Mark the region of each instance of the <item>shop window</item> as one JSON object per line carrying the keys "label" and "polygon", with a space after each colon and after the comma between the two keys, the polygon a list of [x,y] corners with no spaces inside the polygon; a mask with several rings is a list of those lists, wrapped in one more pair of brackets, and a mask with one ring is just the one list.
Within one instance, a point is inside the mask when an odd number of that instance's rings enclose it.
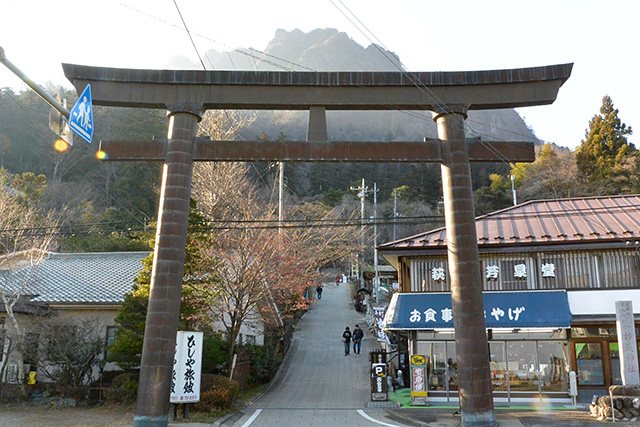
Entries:
{"label": "shop window", "polygon": [[610,342],[609,345],[610,362],[611,366],[612,382],[613,385],[622,385],[621,370],[619,350],[619,347],[617,342]]}
{"label": "shop window", "polygon": [[512,392],[518,391],[525,392],[538,392],[538,378],[535,342],[527,341],[512,342],[507,343],[507,350],[509,377],[509,387]]}
{"label": "shop window", "polygon": [[445,346],[445,342],[435,342],[426,344],[426,353],[424,353],[427,357],[429,365],[428,370],[428,390],[438,391],[442,391],[446,390],[446,376],[447,372],[446,370],[447,366],[446,361]]}
{"label": "shop window", "polygon": [[447,367],[447,378],[448,388],[451,393],[451,391],[458,392],[458,377],[457,356],[454,342],[447,342],[446,345]]}
{"label": "shop window", "polygon": [[507,365],[504,352],[504,342],[489,342],[490,358],[490,369],[492,385],[494,391],[507,391],[508,385]]}
{"label": "shop window", "polygon": [[541,383],[541,388],[543,392],[568,392],[568,379],[567,379],[569,363],[568,347],[566,343],[560,342],[538,342],[539,380]]}
{"label": "shop window", "polygon": [[575,343],[578,384],[583,385],[604,385],[602,348],[600,343]]}

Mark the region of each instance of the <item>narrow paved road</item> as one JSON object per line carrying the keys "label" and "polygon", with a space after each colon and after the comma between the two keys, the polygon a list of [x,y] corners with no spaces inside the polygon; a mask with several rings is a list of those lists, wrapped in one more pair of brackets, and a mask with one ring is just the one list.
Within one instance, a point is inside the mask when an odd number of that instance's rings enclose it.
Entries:
{"label": "narrow paved road", "polygon": [[[325,284],[323,296],[303,318],[296,329],[291,348],[272,387],[250,406],[221,424],[226,427],[273,426],[283,427],[290,426],[398,426],[397,422],[387,419],[383,410],[372,408],[367,409],[366,405],[370,398],[370,387],[368,353],[375,345],[375,339],[364,327],[364,316],[355,311],[350,299],[348,285]],[[356,323],[366,330],[360,357],[345,356],[341,335],[347,325],[352,331]]]}

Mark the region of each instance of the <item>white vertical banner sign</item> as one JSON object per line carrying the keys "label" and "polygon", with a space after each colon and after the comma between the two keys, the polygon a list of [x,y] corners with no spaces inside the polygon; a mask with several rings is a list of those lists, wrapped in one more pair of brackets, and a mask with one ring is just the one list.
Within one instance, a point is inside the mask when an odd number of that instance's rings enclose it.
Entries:
{"label": "white vertical banner sign", "polygon": [[373,306],[374,315],[376,324],[377,340],[379,342],[384,342],[389,343],[387,335],[383,330],[384,322],[384,318],[386,307],[381,307]]}
{"label": "white vertical banner sign", "polygon": [[623,385],[640,385],[640,377],[638,361],[638,355],[632,301],[615,301],[616,311],[616,320],[619,351],[621,374]]}
{"label": "white vertical banner sign", "polygon": [[198,402],[200,398],[201,366],[202,362],[203,332],[178,331],[177,335],[171,386],[170,403],[189,403]]}

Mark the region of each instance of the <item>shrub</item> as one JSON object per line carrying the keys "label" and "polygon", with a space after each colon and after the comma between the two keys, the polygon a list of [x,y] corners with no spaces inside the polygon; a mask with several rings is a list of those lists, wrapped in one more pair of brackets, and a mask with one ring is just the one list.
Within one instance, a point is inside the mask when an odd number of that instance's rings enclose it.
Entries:
{"label": "shrub", "polygon": [[115,402],[125,404],[135,403],[138,389],[138,380],[135,374],[124,373],[113,377],[112,385],[109,389],[105,390],[105,397],[107,401]]}
{"label": "shrub", "polygon": [[211,390],[215,386],[224,388],[230,391],[232,395],[232,399],[237,398],[240,389],[239,385],[236,381],[232,380],[227,377],[218,375],[202,374],[201,381],[201,393]]}
{"label": "shrub", "polygon": [[242,345],[238,349],[239,360],[250,361],[250,366],[249,381],[254,384],[263,384],[268,382],[272,379],[276,372],[281,360],[281,356],[277,354],[270,348],[265,346],[251,345]]}
{"label": "shrub", "polygon": [[221,386],[212,386],[212,388],[201,394],[199,402],[195,404],[195,409],[201,411],[210,412],[229,409],[233,403],[234,399],[232,399],[230,390],[226,389]]}
{"label": "shrub", "polygon": [[194,409],[201,411],[208,412],[227,410],[231,408],[235,400],[238,396],[239,390],[239,386],[237,382],[225,377],[214,375],[203,375],[201,381],[201,390],[200,401],[194,405]]}

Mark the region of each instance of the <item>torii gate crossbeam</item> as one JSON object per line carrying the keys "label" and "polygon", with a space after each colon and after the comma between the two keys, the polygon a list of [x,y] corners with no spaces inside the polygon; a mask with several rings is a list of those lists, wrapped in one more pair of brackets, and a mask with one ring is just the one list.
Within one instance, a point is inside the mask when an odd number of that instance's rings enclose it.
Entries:
{"label": "torii gate crossbeam", "polygon": [[[179,312],[193,160],[215,160],[224,144],[208,144],[196,139],[197,123],[205,109],[292,110],[310,110],[312,120],[324,118],[324,110],[430,110],[437,124],[439,141],[418,153],[400,154],[387,151],[375,159],[366,153],[373,145],[350,149],[326,142],[326,131],[310,128],[309,139],[312,144],[323,143],[315,153],[297,144],[264,146],[262,161],[286,156],[319,161],[409,161],[412,156],[424,162],[426,157],[441,161],[455,333],[462,426],[496,426],[492,396],[482,299],[482,285],[479,263],[469,162],[478,144],[468,144],[464,132],[464,121],[468,110],[495,109],[550,104],[556,99],[559,88],[569,78],[573,64],[507,70],[409,73],[401,72],[275,72],[144,70],[116,69],[62,64],[66,75],[80,93],[90,82],[94,105],[167,109],[170,121],[167,141],[152,146],[154,151],[145,157],[143,146],[129,148],[115,142],[109,149],[109,158],[165,160],[149,303],[134,427],[164,427],[168,425],[169,394],[174,348]],[[246,148],[228,151],[225,160],[246,156]]]}

